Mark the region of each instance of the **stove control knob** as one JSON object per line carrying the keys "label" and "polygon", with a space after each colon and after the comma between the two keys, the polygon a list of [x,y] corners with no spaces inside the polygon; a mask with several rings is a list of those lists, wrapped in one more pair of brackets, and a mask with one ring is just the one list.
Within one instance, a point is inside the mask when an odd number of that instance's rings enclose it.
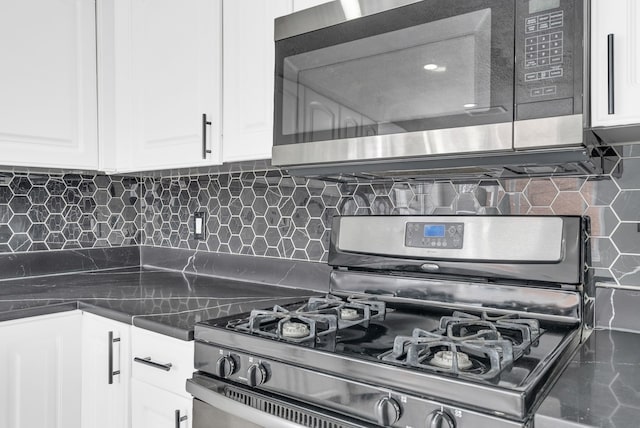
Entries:
{"label": "stove control knob", "polygon": [[246,378],[247,376],[247,383],[250,387],[254,387],[259,386],[265,383],[268,379],[268,372],[263,363],[257,363],[252,365],[248,368]]}
{"label": "stove control knob", "polygon": [[401,409],[399,404],[393,399],[389,397],[382,397],[376,404],[375,409],[375,413],[378,424],[387,427],[392,425],[398,421],[401,415]]}
{"label": "stove control knob", "polygon": [[228,378],[237,371],[237,364],[235,359],[231,356],[223,356],[217,360],[216,365],[216,373],[219,377],[224,378]]}
{"label": "stove control knob", "polygon": [[426,424],[426,428],[455,428],[455,421],[448,413],[443,410],[438,410],[433,412],[427,417]]}

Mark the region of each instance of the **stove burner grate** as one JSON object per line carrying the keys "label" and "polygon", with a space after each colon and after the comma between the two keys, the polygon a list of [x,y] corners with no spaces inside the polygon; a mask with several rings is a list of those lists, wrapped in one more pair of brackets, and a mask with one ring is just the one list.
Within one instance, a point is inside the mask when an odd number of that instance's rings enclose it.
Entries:
{"label": "stove burner grate", "polygon": [[436,372],[444,372],[471,379],[490,380],[497,378],[502,372],[511,368],[515,360],[528,352],[542,333],[537,320],[529,319],[520,319],[513,315],[497,317],[491,317],[484,312],[481,317],[460,312],[454,312],[452,316],[445,316],[440,319],[439,328],[431,332],[418,329],[413,330],[412,336],[396,336],[393,349],[380,355],[380,359],[410,367],[420,368]]}
{"label": "stove burner grate", "polygon": [[317,342],[323,342],[328,349],[335,349],[336,343],[336,332],[356,325],[361,325],[367,329],[371,320],[384,320],[386,312],[386,302],[356,298],[348,298],[344,300],[336,296],[328,295],[324,297],[313,297],[295,310],[290,310],[277,305],[271,310],[252,310],[248,318],[227,322],[227,328],[259,336],[315,347]]}

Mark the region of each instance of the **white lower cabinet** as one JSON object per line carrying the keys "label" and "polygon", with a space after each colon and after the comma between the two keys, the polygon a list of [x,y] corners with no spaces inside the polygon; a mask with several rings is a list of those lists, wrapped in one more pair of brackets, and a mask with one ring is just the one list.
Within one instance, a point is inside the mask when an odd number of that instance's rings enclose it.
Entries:
{"label": "white lower cabinet", "polygon": [[122,323],[88,313],[83,313],[82,322],[82,427],[89,428],[130,428],[130,414],[129,410],[130,396],[129,392],[131,371],[130,361],[130,326]]}
{"label": "white lower cabinet", "polygon": [[132,327],[132,396],[131,400],[132,410],[132,428],[190,428],[192,423],[191,410],[191,396],[186,390],[186,381],[193,374],[194,346],[193,341],[184,341],[139,328]]}
{"label": "white lower cabinet", "polygon": [[80,402],[81,380],[81,313],[77,311],[58,314],[39,316],[0,323],[0,403],[0,428],[79,428],[81,421],[81,409]]}
{"label": "white lower cabinet", "polygon": [[186,380],[193,374],[194,342],[180,340],[81,311],[60,313],[0,322],[0,428],[191,428],[192,398],[185,388]]}
{"label": "white lower cabinet", "polygon": [[134,428],[191,428],[192,424],[192,401],[190,397],[175,394],[163,389],[132,378],[132,390],[133,404],[132,419]]}

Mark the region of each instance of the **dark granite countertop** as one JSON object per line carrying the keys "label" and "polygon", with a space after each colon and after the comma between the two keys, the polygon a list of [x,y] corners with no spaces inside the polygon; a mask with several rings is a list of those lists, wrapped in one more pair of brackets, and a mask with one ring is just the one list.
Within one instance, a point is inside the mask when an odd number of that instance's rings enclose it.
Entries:
{"label": "dark granite countertop", "polygon": [[247,311],[255,307],[269,307],[276,303],[294,301],[314,293],[308,290],[280,287],[163,270],[130,268],[126,269],[39,277],[0,281],[0,321],[71,310],[79,309],[185,340],[193,340],[193,327],[195,323],[220,316]]}
{"label": "dark granite countertop", "polygon": [[630,428],[640,427],[640,334],[608,330],[599,330],[594,332],[578,351],[536,413],[534,428],[572,428],[585,427]]}

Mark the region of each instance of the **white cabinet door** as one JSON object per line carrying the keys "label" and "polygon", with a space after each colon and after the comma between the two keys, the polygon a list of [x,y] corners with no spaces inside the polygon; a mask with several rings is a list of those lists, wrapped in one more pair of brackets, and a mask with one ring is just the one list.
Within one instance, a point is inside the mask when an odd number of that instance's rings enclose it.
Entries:
{"label": "white cabinet door", "polygon": [[326,3],[328,3],[333,0],[293,0],[293,5],[294,11],[298,11],[300,10],[309,8],[318,5]]}
{"label": "white cabinet door", "polygon": [[[120,172],[203,166],[221,163],[221,2],[208,0],[130,0],[124,1],[104,0],[98,11],[99,66],[102,73],[99,84],[101,91],[101,140],[104,144],[102,168],[109,172]],[[204,113],[210,125],[203,124]]]}
{"label": "white cabinet door", "polygon": [[[174,394],[165,390],[134,379],[132,379],[132,428],[178,428],[191,428],[192,424],[192,400],[188,398]],[[176,419],[181,420],[178,424]]]}
{"label": "white cabinet door", "polygon": [[225,0],[223,7],[224,34],[223,83],[223,161],[228,162],[262,159],[270,159],[273,140],[273,102],[274,80],[274,19],[292,12],[291,0]]}
{"label": "white cabinet door", "polygon": [[82,328],[82,426],[88,428],[128,428],[130,424],[129,403],[129,390],[131,369],[130,362],[130,326],[122,323],[87,313],[83,313]]}
{"label": "white cabinet door", "polygon": [[96,64],[95,0],[2,0],[0,4],[0,54],[2,61],[0,68],[0,165],[85,169],[98,169]]}
{"label": "white cabinet door", "polygon": [[[640,69],[640,32],[637,27],[640,20],[640,3],[636,0],[593,0],[592,5],[592,50],[591,54],[592,68],[592,125],[597,126],[605,126],[635,124],[640,123]],[[608,34],[613,34],[614,44],[614,80],[615,84],[614,97],[615,114],[608,114]]]}
{"label": "white cabinet door", "polygon": [[80,366],[80,350],[81,316],[78,311],[42,316],[0,323],[0,403],[0,426],[4,428],[80,428],[81,371]]}

